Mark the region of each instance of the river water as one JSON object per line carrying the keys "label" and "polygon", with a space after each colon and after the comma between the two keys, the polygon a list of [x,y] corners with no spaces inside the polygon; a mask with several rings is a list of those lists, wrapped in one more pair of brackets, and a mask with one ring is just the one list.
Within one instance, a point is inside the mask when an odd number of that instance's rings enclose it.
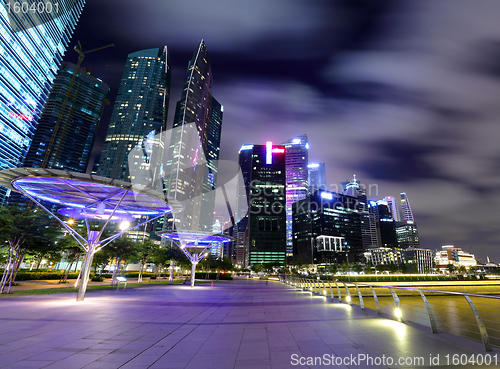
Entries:
{"label": "river water", "polygon": [[[476,320],[467,300],[462,296],[444,295],[446,296],[427,296],[431,308],[436,322],[438,330],[475,340],[481,342],[481,338]],[[489,337],[490,343],[496,347],[500,347],[500,299],[494,298],[475,297],[471,295],[471,299],[475,305],[486,327]],[[418,295],[414,296],[400,296],[401,308],[404,320],[420,324],[430,328],[429,318],[422,298]],[[378,297],[382,314],[395,318],[395,305],[392,297]],[[363,296],[365,308],[376,310],[376,306],[373,296]],[[353,304],[359,304],[359,298],[351,291]]]}

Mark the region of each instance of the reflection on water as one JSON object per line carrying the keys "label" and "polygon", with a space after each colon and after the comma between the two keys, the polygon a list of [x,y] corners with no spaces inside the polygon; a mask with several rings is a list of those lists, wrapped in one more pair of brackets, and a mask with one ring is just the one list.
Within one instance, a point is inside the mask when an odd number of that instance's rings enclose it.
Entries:
{"label": "reflection on water", "polygon": [[[462,296],[427,296],[430,305],[437,324],[438,330],[447,332],[481,342],[481,339],[476,321],[472,311],[466,299]],[[500,299],[476,297],[471,297],[487,329],[489,335],[490,343],[495,346],[500,347]],[[402,307],[403,319],[430,327],[429,319],[422,298],[419,295],[415,296],[399,296]],[[379,301],[382,313],[394,317],[395,306],[392,297],[379,297]],[[373,297],[365,295],[363,299],[365,307],[375,310],[376,308]],[[353,303],[359,304],[359,299],[353,295]]]}

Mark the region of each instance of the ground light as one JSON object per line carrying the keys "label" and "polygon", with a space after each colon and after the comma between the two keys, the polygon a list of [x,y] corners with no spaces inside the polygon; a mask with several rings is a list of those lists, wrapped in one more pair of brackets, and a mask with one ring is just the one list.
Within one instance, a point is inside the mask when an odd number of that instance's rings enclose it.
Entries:
{"label": "ground light", "polygon": [[400,308],[399,307],[395,309],[395,315],[399,320],[402,316],[402,313]]}

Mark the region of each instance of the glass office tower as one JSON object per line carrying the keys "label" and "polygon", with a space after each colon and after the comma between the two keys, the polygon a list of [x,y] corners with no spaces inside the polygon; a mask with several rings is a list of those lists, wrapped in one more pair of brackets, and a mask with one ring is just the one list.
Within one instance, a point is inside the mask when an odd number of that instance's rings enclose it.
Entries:
{"label": "glass office tower", "polygon": [[128,55],[111,118],[97,171],[98,175],[114,179],[124,180],[129,182],[135,179],[130,177],[129,165],[129,154],[136,146],[141,145],[147,140],[155,140],[157,136],[166,129],[166,122],[169,99],[170,81],[170,67],[168,63],[167,46],[160,48],[148,49],[132,53]]}
{"label": "glass office tower", "polygon": [[[213,214],[215,203],[215,191],[217,176],[221,129],[223,114],[223,107],[212,95],[212,73],[209,55],[203,39],[196,49],[188,65],[187,74],[181,98],[177,103],[174,117],[173,130],[168,149],[166,165],[165,186],[168,198],[189,204],[189,211],[184,211],[181,217],[175,218],[175,229],[211,232],[213,223]],[[164,225],[165,230],[174,228],[171,223],[174,219],[170,217]],[[195,128],[198,134],[195,141],[190,133]]]}
{"label": "glass office tower", "polygon": [[403,221],[414,221],[414,217],[412,212],[408,198],[405,192],[400,194],[401,198],[401,205],[402,209]]}
{"label": "glass office tower", "polygon": [[353,262],[361,261],[363,249],[362,231],[360,215],[364,208],[356,197],[327,191],[317,191],[304,199],[293,204],[294,262],[300,259],[303,264],[321,264],[340,263],[344,261]]}
{"label": "glass office tower", "polygon": [[[285,145],[275,145],[271,142],[267,142],[266,145],[244,145],[240,151],[240,163],[246,187],[245,192],[240,194],[239,201],[248,201],[248,215],[238,224],[246,226],[237,228],[240,236],[243,244],[238,242],[236,252],[236,260],[239,265],[244,261],[246,268],[250,265],[277,261],[284,262],[286,255],[286,172]],[[243,258],[242,246],[245,246],[245,254]]]}
{"label": "glass office tower", "polygon": [[[49,93],[50,86],[55,77],[69,42],[70,38],[85,4],[85,0],[59,0],[59,8],[61,16],[53,19],[46,14],[9,12],[3,2],[0,5],[0,169],[23,166],[24,161],[37,126],[37,122]],[[0,186],[0,204],[11,192]]]}
{"label": "glass office tower", "polygon": [[[56,133],[54,144],[47,161],[44,167],[49,168],[67,170],[85,173],[90,156],[96,133],[103,110],[105,101],[108,101],[109,86],[83,69],[80,70],[74,82],[59,128]],[[68,62],[63,62],[50,91],[49,96],[38,123],[38,127],[25,161],[24,167],[41,167],[59,115],[61,111],[76,65]]]}
{"label": "glass office tower", "polygon": [[308,193],[308,149],[309,147],[307,135],[302,135],[282,143],[285,147],[286,173],[286,208],[287,256],[293,256],[293,243],[292,220],[292,204],[300,200],[305,199]]}
{"label": "glass office tower", "polygon": [[309,194],[313,194],[315,192],[319,190],[327,190],[326,179],[325,163],[321,162],[322,163],[312,163],[308,165],[309,187]]}

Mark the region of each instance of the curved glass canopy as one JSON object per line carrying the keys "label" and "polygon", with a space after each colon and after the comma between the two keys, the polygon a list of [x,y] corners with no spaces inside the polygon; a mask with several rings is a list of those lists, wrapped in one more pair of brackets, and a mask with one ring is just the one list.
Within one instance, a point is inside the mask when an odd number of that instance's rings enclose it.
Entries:
{"label": "curved glass canopy", "polygon": [[169,212],[172,208],[180,211],[180,206],[166,203],[162,193],[140,185],[134,185],[130,183],[87,174],[59,170],[39,168],[14,168],[0,171],[0,185],[22,193],[29,197],[63,206],[63,208],[58,210],[59,214],[77,219],[108,220],[114,210],[114,213],[110,221],[115,222],[126,220],[133,220],[134,216],[150,216],[154,217]]}
{"label": "curved glass canopy", "polygon": [[185,247],[192,247],[203,246],[221,242],[221,243],[230,241],[232,238],[219,234],[215,234],[192,231],[171,231],[169,232],[161,233],[161,237],[170,239],[171,240],[176,242],[174,243],[180,244]]}
{"label": "curved glass canopy", "polygon": [[[162,192],[144,186],[87,174],[43,168],[13,168],[0,171],[0,185],[23,194],[53,216],[74,238],[82,249],[86,253],[81,271],[81,281],[76,301],[83,301],[89,278],[92,261],[94,254],[127,231],[138,227],[162,216],[174,209],[181,210],[180,205],[173,205],[174,201],[167,203]],[[54,213],[54,208],[50,209],[44,205],[43,200],[62,207],[59,214],[85,220],[87,231],[86,237],[80,234]],[[109,222],[126,220],[140,218],[138,224],[114,234],[103,240],[100,239]],[[89,226],[89,220],[104,220],[105,224],[101,227],[100,231],[94,230]]]}
{"label": "curved glass canopy", "polygon": [[215,234],[196,231],[185,230],[183,231],[168,231],[160,234],[162,238],[169,239],[180,248],[185,255],[191,262],[191,287],[194,287],[196,264],[200,262],[203,258],[209,254],[211,248],[219,244],[232,240],[232,238],[219,234]]}

